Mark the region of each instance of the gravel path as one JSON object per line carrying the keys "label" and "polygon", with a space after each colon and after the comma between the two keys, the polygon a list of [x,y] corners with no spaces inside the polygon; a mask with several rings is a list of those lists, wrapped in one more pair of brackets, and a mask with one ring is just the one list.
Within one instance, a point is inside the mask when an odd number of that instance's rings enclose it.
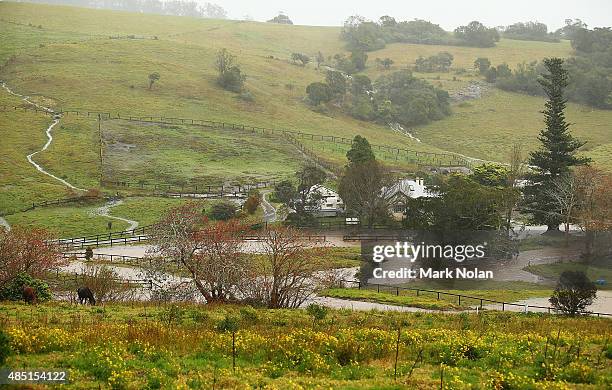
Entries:
{"label": "gravel path", "polygon": [[270,191],[263,191],[262,194],[262,199],[261,204],[264,211],[264,217],[263,215],[264,222],[275,222],[277,219],[277,214],[276,210],[272,204],[271,205],[267,199],[267,195],[272,192]]}
{"label": "gravel path", "polygon": [[122,221],[128,223],[129,227],[124,230],[128,231],[136,229],[140,224],[136,221],[121,217],[111,215],[109,210],[113,207],[123,204],[123,200],[114,200],[109,201],[108,203],[92,211],[93,216],[99,215],[97,216],[102,216],[113,219]]}
{"label": "gravel path", "polygon": [[[63,179],[56,176],[48,172],[40,165],[32,159],[35,155],[48,149],[54,139],[51,133],[52,129],[60,122],[60,117],[56,115],[56,117],[46,130],[47,141],[41,149],[26,156],[27,160],[31,164],[40,172],[60,182],[64,185],[72,189],[79,191],[85,191],[84,189],[77,187]],[[2,87],[9,93],[20,98],[25,102],[49,113],[54,113],[52,109],[43,106],[31,101],[29,96],[22,95],[14,92],[3,82]]]}

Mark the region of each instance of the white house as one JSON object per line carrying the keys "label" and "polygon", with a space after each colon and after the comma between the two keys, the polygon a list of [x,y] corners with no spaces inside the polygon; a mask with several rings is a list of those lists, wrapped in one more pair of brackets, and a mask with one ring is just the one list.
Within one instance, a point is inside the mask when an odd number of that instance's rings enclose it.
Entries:
{"label": "white house", "polygon": [[316,192],[320,192],[322,199],[320,200],[319,207],[316,212],[317,216],[337,216],[345,212],[345,206],[343,202],[338,193],[327,187],[320,185],[316,185],[311,188],[311,193]]}
{"label": "white house", "polygon": [[403,179],[397,182],[393,185],[389,187],[385,187],[382,189],[383,195],[388,202],[390,210],[395,218],[403,219],[407,204],[407,199],[410,198],[431,197],[435,195],[426,188],[423,178],[416,178],[415,180],[407,179]]}

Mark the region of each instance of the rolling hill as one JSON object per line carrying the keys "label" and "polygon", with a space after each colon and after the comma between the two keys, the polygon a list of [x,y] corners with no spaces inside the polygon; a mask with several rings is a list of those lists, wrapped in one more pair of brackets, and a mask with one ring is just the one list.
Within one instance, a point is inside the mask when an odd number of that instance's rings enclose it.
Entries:
{"label": "rolling hill", "polygon": [[[327,57],[346,52],[339,28],[280,25],[265,23],[151,15],[70,7],[1,2],[0,10],[0,79],[18,93],[28,95],[57,110],[99,111],[123,114],[205,119],[346,138],[361,134],[373,143],[423,152],[454,152],[486,160],[505,161],[509,147],[519,140],[528,151],[537,146],[537,135],[542,125],[541,115],[544,99],[500,91],[486,84],[471,68],[475,57],[488,57],[493,64],[529,62],[551,56],[569,57],[572,53],[569,42],[552,43],[502,40],[493,49],[396,43],[370,53],[365,73],[373,79],[387,71],[377,68],[373,59],[389,57],[395,61],[391,71],[404,68],[418,57],[448,51],[455,57],[450,73],[415,74],[452,93],[463,90],[475,80],[484,86],[481,98],[453,103],[451,116],[410,130],[421,142],[382,125],[358,120],[333,107],[326,113],[315,112],[304,101],[306,85],[325,78],[325,66],[318,69],[313,62],[303,67],[290,62],[291,53],[300,52],[313,55],[320,51]],[[146,161],[151,172],[162,171],[171,165],[170,173],[162,175],[164,180],[231,180],[244,177],[287,177],[305,159],[293,146],[280,139],[250,139],[248,134],[211,132],[206,137],[186,127],[179,132],[168,130],[167,139],[161,127],[154,130],[107,121],[101,123],[103,134],[118,134],[125,138],[100,137],[95,117],[78,118],[67,114],[55,133],[56,137],[48,150],[37,155],[37,159],[57,175],[87,188],[96,186],[101,176],[118,171],[137,180],[154,180],[156,175],[144,174],[137,164],[125,169],[121,165],[160,145],[169,149],[166,161]],[[40,113],[20,112],[0,115],[3,159],[16,169],[8,169],[3,177],[2,212],[44,198],[56,198],[66,189],[31,168],[22,156],[44,142],[45,118]],[[610,160],[612,112],[570,104],[568,112],[576,136],[588,141],[583,152],[594,158],[595,164],[612,170]],[[243,71],[247,75],[246,86],[252,97],[245,97],[222,89],[216,84],[215,55],[220,48],[226,48],[236,55]],[[339,165],[343,165],[346,146],[304,141],[315,155]],[[237,147],[237,140],[243,140],[249,149],[227,168],[211,161]],[[110,143],[127,143],[128,129],[132,138],[147,141],[131,151],[118,153]],[[416,169],[412,163],[381,153],[386,162],[404,170]],[[198,136],[200,148],[181,156],[180,149]],[[0,104],[19,105],[23,103],[1,90]],[[100,145],[114,160],[100,163],[98,152]],[[162,78],[149,89],[148,74],[158,72]],[[38,183],[26,191],[22,183]],[[212,150],[217,156],[201,156]]]}

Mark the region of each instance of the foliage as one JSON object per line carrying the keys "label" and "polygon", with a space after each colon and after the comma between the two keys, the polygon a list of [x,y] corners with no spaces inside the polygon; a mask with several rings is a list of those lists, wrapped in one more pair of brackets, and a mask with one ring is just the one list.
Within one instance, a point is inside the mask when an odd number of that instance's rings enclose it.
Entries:
{"label": "foliage", "polygon": [[246,76],[242,74],[240,67],[236,62],[236,56],[232,55],[226,48],[222,48],[217,52],[216,61],[216,66],[218,73],[217,81],[220,86],[227,90],[234,92],[241,92],[243,89],[245,79],[246,81]]}
{"label": "foliage", "polygon": [[310,102],[315,106],[330,101],[332,98],[332,90],[328,84],[321,82],[313,82],[307,86],[306,91]]}
{"label": "foliage", "polygon": [[313,322],[315,321],[319,321],[323,320],[327,316],[328,312],[329,311],[327,307],[314,303],[312,303],[307,306],[306,311],[309,315],[313,317]]}
{"label": "foliage", "polygon": [[249,196],[242,207],[246,210],[248,214],[254,214],[261,203],[261,195],[257,192],[256,192],[249,194]]}
{"label": "foliage", "polygon": [[421,56],[415,60],[415,71],[420,72],[448,72],[452,63],[453,55],[447,52],[441,52],[436,55],[425,58]]}
{"label": "foliage", "polygon": [[480,74],[485,74],[486,71],[490,68],[491,64],[490,60],[488,58],[484,57],[480,57],[475,60],[474,64],[474,68],[478,70]]}
{"label": "foliage", "polygon": [[[326,173],[321,169],[314,165],[307,165],[296,173],[298,183],[296,187],[291,181],[282,181],[275,186],[274,196],[278,200],[294,211],[298,219],[302,219],[315,213],[320,208],[321,194],[318,186],[322,185],[326,179]],[[298,223],[301,221],[293,221]]]}
{"label": "foliage", "polygon": [[584,272],[580,271],[564,271],[560,276],[558,283],[550,299],[551,304],[558,310],[562,311],[567,314],[574,315],[585,310],[595,299],[597,290],[594,283],[590,281]]}
{"label": "foliage", "polygon": [[289,17],[281,12],[281,13],[273,18],[267,21],[269,23],[284,24],[289,25],[293,25],[293,23]]}
{"label": "foliage", "polygon": [[377,57],[375,61],[377,65],[381,66],[383,69],[387,70],[391,69],[390,68],[394,63],[394,62],[391,58],[387,57],[383,59],[378,58]]}
{"label": "foliage", "polygon": [[375,156],[373,152],[370,144],[366,138],[356,134],[352,142],[351,149],[345,154],[350,164],[355,164],[375,160]]}
{"label": "foliage", "polygon": [[[311,329],[307,325],[313,318],[304,310],[257,309],[258,322],[242,322],[235,333],[236,371],[232,370],[231,356],[232,336],[230,332],[212,328],[228,317],[237,317],[238,307],[186,304],[183,309],[205,311],[210,322],[194,331],[193,319],[185,316],[168,326],[157,314],[168,309],[168,305],[111,304],[104,317],[87,308],[62,305],[40,305],[41,313],[19,310],[21,305],[3,304],[2,311],[14,311],[19,320],[5,326],[13,354],[8,358],[7,365],[14,368],[18,361],[26,361],[34,366],[60,366],[70,370],[72,382],[63,386],[70,389],[91,388],[142,388],[159,383],[164,388],[192,387],[197,388],[249,388],[254,384],[282,389],[294,388],[294,383],[304,387],[392,389],[416,383],[425,388],[439,388],[440,363],[444,363],[444,384],[449,388],[481,387],[530,389],[599,388],[609,387],[609,352],[606,337],[609,332],[609,320],[589,317],[570,317],[488,311],[455,315],[435,313],[417,313],[328,310],[334,325]],[[410,326],[401,328],[397,371],[401,375],[396,382],[393,377],[397,329],[393,324],[408,322]],[[73,326],[75,318],[81,318],[88,326]],[[37,327],[32,328],[27,321],[33,314]],[[415,360],[418,366],[407,379]],[[399,298],[426,299],[412,295]],[[47,315],[56,321],[42,321]],[[542,376],[547,372],[555,375]]]}
{"label": "foliage", "polygon": [[429,230],[445,232],[491,230],[498,229],[503,223],[503,217],[501,213],[503,194],[502,189],[494,188],[480,184],[471,178],[460,175],[453,175],[432,189],[437,196],[427,198],[423,197],[408,200],[405,223],[407,227],[417,230]]}
{"label": "foliage", "polygon": [[509,172],[508,168],[504,165],[499,164],[495,163],[485,163],[474,168],[472,174],[472,178],[478,183],[486,186],[495,187],[502,187],[507,185]]}
{"label": "foliage", "polygon": [[155,82],[160,80],[160,77],[159,73],[155,72],[150,74],[149,74],[148,78],[149,82],[149,88],[150,90]]}
{"label": "foliage", "polygon": [[338,97],[343,97],[347,90],[347,82],[345,77],[340,71],[329,70],[326,74],[326,82],[330,89],[333,96]]}
{"label": "foliage", "polygon": [[400,42],[423,44],[453,44],[454,41],[451,36],[438,25],[432,23],[427,21],[415,19],[416,20],[397,22],[393,17],[387,16],[381,17],[377,23],[367,20],[360,16],[356,15],[350,17],[345,21],[341,36],[346,41],[349,48],[352,49],[356,48],[367,51],[382,49],[387,43]]}
{"label": "foliage", "polygon": [[308,55],[301,53],[294,52],[293,54],[292,52],[291,58],[294,63],[298,63],[302,66],[304,66],[309,63],[311,59]]}
{"label": "foliage", "polygon": [[559,42],[559,40],[554,33],[549,33],[546,24],[535,21],[529,21],[527,22],[520,22],[507,26],[503,31],[503,37],[506,38],[520,40],[538,41],[551,42]]}
{"label": "foliage", "polygon": [[226,221],[230,219],[235,217],[236,213],[236,205],[229,201],[216,202],[218,203],[213,204],[208,214],[211,219],[219,221]]}
{"label": "foliage", "polygon": [[106,265],[95,265],[86,267],[76,280],[76,285],[72,287],[75,290],[82,287],[87,287],[92,291],[94,298],[97,302],[105,302],[120,301],[129,298],[133,291],[121,280],[120,276],[113,268]]}
{"label": "foliage", "polygon": [[348,164],[345,168],[340,180],[338,187],[338,191],[345,205],[348,215],[357,215],[362,223],[370,228],[376,223],[386,223],[388,219],[389,213],[387,201],[383,195],[383,188],[390,185],[392,179],[390,174],[378,161],[371,159]]}
{"label": "foliage", "polygon": [[9,300],[18,301],[23,300],[23,289],[25,285],[34,289],[38,301],[45,301],[51,299],[52,295],[49,287],[47,283],[40,279],[37,279],[25,273],[20,273],[13,279],[2,287],[0,289],[0,301],[5,300]]}
{"label": "foliage", "polygon": [[530,213],[534,222],[548,225],[548,230],[557,230],[561,220],[559,213],[555,213],[555,207],[549,195],[554,180],[561,175],[569,172],[570,167],[587,164],[589,160],[583,157],[577,157],[576,152],[584,143],[577,140],[571,135],[568,124],[565,119],[565,113],[566,101],[564,97],[564,91],[568,83],[567,78],[567,71],[562,67],[563,61],[557,57],[543,61],[549,73],[544,74],[540,82],[549,99],[546,103],[544,113],[546,128],[541,131],[539,139],[542,143],[541,149],[531,153],[529,163],[534,169],[528,176],[530,184],[524,187],[524,209]]}
{"label": "foliage", "polygon": [[463,44],[468,46],[483,47],[490,47],[495,46],[495,43],[499,41],[500,37],[498,31],[494,28],[488,28],[478,21],[471,21],[468,25],[457,27],[454,31],[454,36]]}
{"label": "foliage", "polygon": [[[11,284],[19,280],[19,278],[28,275],[34,278],[41,278],[45,276],[47,272],[52,270],[65,263],[58,246],[53,241],[53,237],[44,230],[35,228],[24,228],[16,227],[8,231],[4,229],[0,229],[0,289]],[[21,297],[21,291],[22,285],[19,285],[19,294]]]}
{"label": "foliage", "polygon": [[[366,68],[366,64],[368,57],[368,56],[364,50],[353,50],[351,53],[350,57],[350,61],[352,65],[357,72],[364,70]],[[351,72],[346,72],[349,73],[353,73]]]}
{"label": "foliage", "polygon": [[0,367],[3,367],[7,359],[11,354],[10,341],[8,335],[3,331],[5,330],[0,329]]}
{"label": "foliage", "polygon": [[396,122],[405,125],[425,124],[433,120],[439,120],[450,113],[449,96],[446,91],[436,88],[425,81],[415,78],[409,70],[402,70],[381,76],[374,82],[374,102],[376,110],[376,119],[386,123]]}

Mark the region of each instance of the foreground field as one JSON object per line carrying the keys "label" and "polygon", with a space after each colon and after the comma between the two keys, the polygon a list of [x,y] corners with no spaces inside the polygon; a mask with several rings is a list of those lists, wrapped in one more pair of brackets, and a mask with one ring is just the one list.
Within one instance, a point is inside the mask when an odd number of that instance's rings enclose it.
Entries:
{"label": "foreground field", "polygon": [[[7,367],[68,369],[71,383],[65,388],[231,388],[299,389],[303,388],[366,389],[439,388],[441,383],[445,389],[487,388],[554,389],[600,389],[612,384],[612,351],[607,339],[611,328],[610,321],[601,319],[500,313],[450,315],[331,311],[323,319],[315,320],[302,310],[269,310],[227,306],[168,305],[79,307],[64,303],[50,303],[31,308],[18,304],[0,304],[1,328],[8,336],[12,353],[7,362]],[[235,371],[232,362],[232,330],[235,330]],[[394,375],[395,357],[398,369]]]}

